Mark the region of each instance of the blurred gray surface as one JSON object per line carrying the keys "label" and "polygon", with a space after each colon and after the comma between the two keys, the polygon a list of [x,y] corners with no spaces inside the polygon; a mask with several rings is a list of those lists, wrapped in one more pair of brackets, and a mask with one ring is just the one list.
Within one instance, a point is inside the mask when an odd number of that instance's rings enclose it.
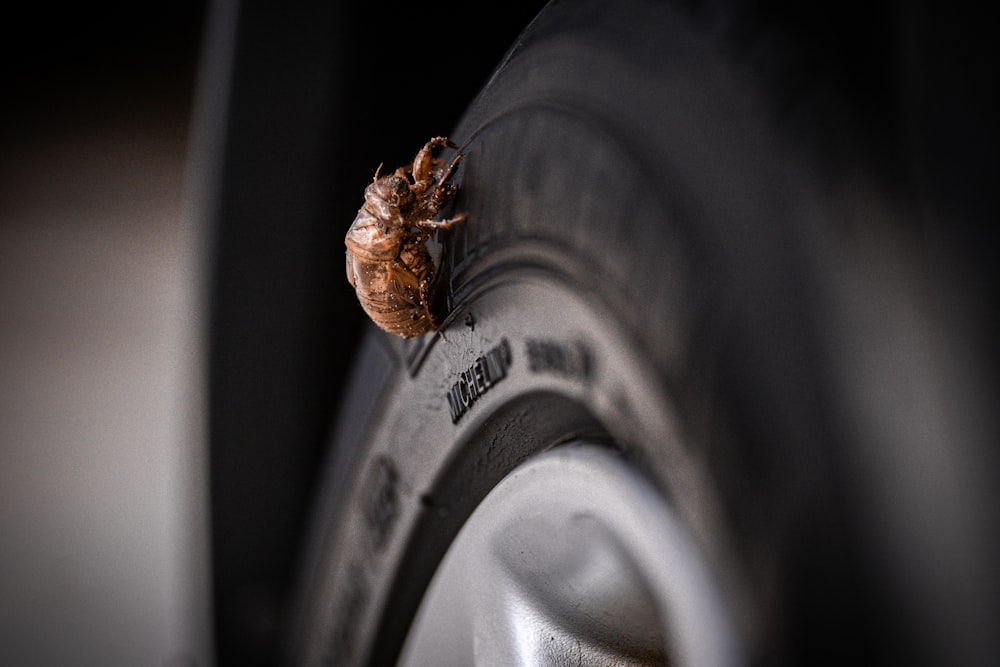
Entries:
{"label": "blurred gray surface", "polygon": [[188,121],[171,110],[111,97],[80,110],[73,103],[9,122],[0,171],[0,477],[0,665],[205,665],[210,663],[205,467],[203,446],[200,234],[185,218],[183,184]]}

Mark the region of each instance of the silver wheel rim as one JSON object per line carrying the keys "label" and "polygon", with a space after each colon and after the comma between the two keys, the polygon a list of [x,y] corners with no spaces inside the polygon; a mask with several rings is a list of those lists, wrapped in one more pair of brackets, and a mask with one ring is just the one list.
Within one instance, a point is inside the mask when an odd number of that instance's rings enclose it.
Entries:
{"label": "silver wheel rim", "polygon": [[710,576],[683,524],[656,490],[616,452],[595,445],[574,443],[535,457],[507,476],[480,504],[459,533],[434,576],[409,633],[399,664],[409,667],[428,665],[514,665],[518,666],[579,665],[739,665],[733,629]]}

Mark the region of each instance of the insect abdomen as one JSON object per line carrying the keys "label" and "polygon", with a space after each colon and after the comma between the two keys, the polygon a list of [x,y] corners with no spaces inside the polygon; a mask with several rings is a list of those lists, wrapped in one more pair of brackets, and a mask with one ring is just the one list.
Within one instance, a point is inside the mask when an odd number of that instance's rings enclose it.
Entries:
{"label": "insect abdomen", "polygon": [[433,329],[430,321],[422,308],[408,308],[380,310],[377,304],[362,302],[362,306],[374,323],[387,332],[407,338],[419,336]]}
{"label": "insect abdomen", "polygon": [[408,338],[421,335],[435,328],[430,317],[415,276],[403,265],[397,262],[369,261],[347,252],[348,278],[356,290],[359,301],[365,311],[377,326],[390,333]]}

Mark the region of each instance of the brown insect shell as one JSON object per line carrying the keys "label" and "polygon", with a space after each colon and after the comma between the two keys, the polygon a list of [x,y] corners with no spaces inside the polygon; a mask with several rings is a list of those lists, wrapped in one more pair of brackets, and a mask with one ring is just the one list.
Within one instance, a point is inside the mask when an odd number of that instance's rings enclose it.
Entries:
{"label": "brown insect shell", "polygon": [[347,249],[347,276],[350,283],[357,291],[361,304],[376,324],[387,331],[408,338],[436,328],[436,322],[426,298],[435,270],[429,254],[421,245],[430,238],[431,233],[410,224],[416,202],[407,179],[397,174],[376,180],[365,189],[366,202],[359,211],[345,238]]}
{"label": "brown insect shell", "polygon": [[433,218],[454,195],[458,187],[448,182],[463,155],[456,155],[447,169],[436,167],[443,161],[432,159],[432,149],[442,146],[458,148],[444,137],[435,137],[426,143],[408,167],[400,167],[392,175],[376,179],[365,189],[365,202],[345,236],[347,250],[346,265],[348,281],[355,289],[362,307],[376,325],[390,333],[409,338],[437,329],[440,324],[439,299],[434,286],[439,270],[426,244],[437,229],[446,228],[465,219],[464,215],[440,222],[432,222]]}

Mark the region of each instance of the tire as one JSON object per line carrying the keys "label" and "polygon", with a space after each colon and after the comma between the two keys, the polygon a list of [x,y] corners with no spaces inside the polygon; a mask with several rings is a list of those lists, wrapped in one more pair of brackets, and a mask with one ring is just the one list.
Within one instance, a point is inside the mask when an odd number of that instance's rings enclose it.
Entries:
{"label": "tire", "polygon": [[[447,319],[440,332],[407,342],[372,329],[364,340],[334,434],[312,535],[290,656],[293,664],[384,665],[415,654],[414,621],[436,574],[469,532],[482,543],[531,546],[534,559],[549,554],[556,579],[568,553],[544,542],[545,531],[504,535],[475,517],[481,508],[511,527],[539,520],[520,499],[528,474],[552,477],[551,491],[537,491],[555,542],[579,537],[553,517],[593,516],[604,523],[595,540],[615,553],[612,571],[634,566],[638,616],[655,615],[648,637],[616,641],[630,625],[596,612],[581,626],[548,597],[525,613],[480,591],[461,604],[492,607],[482,622],[430,630],[452,664],[512,660],[517,648],[483,648],[485,622],[509,611],[559,647],[533,646],[521,664],[568,664],[572,644],[585,665],[610,657],[639,664],[791,664],[856,661],[985,664],[1000,656],[989,628],[996,617],[995,553],[991,521],[997,488],[980,376],[961,374],[963,331],[949,325],[921,287],[933,278],[919,253],[920,230],[906,224],[906,200],[881,195],[876,168],[857,180],[843,178],[844,162],[775,122],[773,93],[741,69],[726,39],[680,10],[648,3],[551,3],[524,32],[451,135],[464,154],[453,211],[467,214],[467,224],[439,238]],[[648,558],[633,551],[612,507],[635,491],[638,532],[670,537]],[[677,580],[702,582],[682,600],[654,573],[656,560],[680,553]],[[524,586],[522,574],[474,561],[466,567],[496,585]],[[625,480],[580,491],[573,469]],[[849,155],[861,139],[848,136],[840,152]],[[700,623],[704,638],[685,632]]]}

